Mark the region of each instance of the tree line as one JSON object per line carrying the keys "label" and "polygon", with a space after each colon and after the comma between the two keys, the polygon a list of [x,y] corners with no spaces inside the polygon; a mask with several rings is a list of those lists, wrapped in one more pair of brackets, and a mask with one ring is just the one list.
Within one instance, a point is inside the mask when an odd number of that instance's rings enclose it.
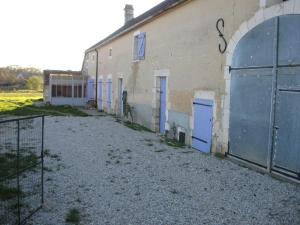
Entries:
{"label": "tree line", "polygon": [[42,89],[43,79],[43,72],[39,69],[32,67],[10,66],[6,66],[8,67],[0,67],[0,89],[8,90],[15,89],[27,89],[38,90]]}

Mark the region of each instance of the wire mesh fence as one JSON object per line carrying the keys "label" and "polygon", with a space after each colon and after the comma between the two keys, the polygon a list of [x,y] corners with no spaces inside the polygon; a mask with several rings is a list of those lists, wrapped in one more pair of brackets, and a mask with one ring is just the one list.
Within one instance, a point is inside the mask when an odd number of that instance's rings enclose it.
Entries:
{"label": "wire mesh fence", "polygon": [[10,120],[0,121],[0,225],[16,225],[25,224],[26,220],[33,215],[36,211],[42,207],[43,201],[43,150],[44,128],[44,119],[43,115],[38,117],[32,117]]}

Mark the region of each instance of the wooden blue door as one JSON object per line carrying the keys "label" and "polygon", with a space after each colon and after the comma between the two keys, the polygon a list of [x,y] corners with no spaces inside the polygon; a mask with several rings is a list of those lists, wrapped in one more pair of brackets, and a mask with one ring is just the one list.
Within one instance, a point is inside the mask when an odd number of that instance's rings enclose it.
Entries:
{"label": "wooden blue door", "polygon": [[208,100],[196,99],[193,104],[194,106],[194,127],[192,139],[192,147],[198,150],[207,153],[211,152],[212,134],[213,112],[213,101]]}
{"label": "wooden blue door", "polygon": [[160,80],[160,134],[165,134],[165,130],[166,114],[166,79],[165,77],[161,77]]}
{"label": "wooden blue door", "polygon": [[94,85],[94,80],[92,79],[88,79],[87,84],[87,100],[90,101],[88,100],[92,100],[96,99],[94,97],[94,88],[95,90]]}
{"label": "wooden blue door", "polygon": [[108,79],[107,84],[107,109],[111,109],[112,103],[112,80],[110,79]]}
{"label": "wooden blue door", "polygon": [[103,85],[101,78],[98,82],[98,101],[97,106],[98,104],[98,110],[101,110],[99,111],[103,110],[103,95],[102,97],[103,89],[102,91]]}

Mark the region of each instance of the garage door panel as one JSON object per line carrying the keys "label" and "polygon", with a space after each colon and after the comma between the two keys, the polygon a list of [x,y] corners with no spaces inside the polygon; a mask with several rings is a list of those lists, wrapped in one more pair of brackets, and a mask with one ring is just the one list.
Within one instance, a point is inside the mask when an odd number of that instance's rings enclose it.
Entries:
{"label": "garage door panel", "polygon": [[[298,68],[294,67],[296,68],[282,68],[278,69],[278,89],[291,88],[300,88],[300,67]],[[299,54],[300,56],[300,53]]]}
{"label": "garage door panel", "polygon": [[300,90],[291,89],[289,90],[283,90],[279,91],[278,96],[278,101],[276,115],[276,119],[275,123],[277,128],[275,137],[273,166],[281,168],[300,174],[300,118]]}
{"label": "garage door panel", "polygon": [[263,66],[268,66],[272,65],[273,61],[273,56],[274,48],[273,44],[275,35],[275,19],[272,19],[258,26],[253,30],[244,36],[239,42],[233,56],[233,60],[232,67],[239,68],[243,67],[256,66],[254,67]]}
{"label": "garage door panel", "polygon": [[300,64],[300,53],[299,55],[300,49],[300,15],[288,15],[286,16],[281,16],[279,20],[279,35],[278,56],[278,61],[279,65],[293,65]]}
{"label": "garage door panel", "polygon": [[268,153],[267,151],[268,147],[268,141],[269,128],[268,124],[261,124],[257,126],[248,122],[242,121],[236,124],[237,128],[232,130],[230,135],[236,137],[232,140],[230,140],[230,152],[231,154],[247,160],[255,163],[265,167],[266,166]]}
{"label": "garage door panel", "polygon": [[268,165],[267,164],[269,132],[269,127],[271,108],[271,96],[272,80],[271,71],[263,71],[232,71],[231,90],[230,124],[230,153],[234,155],[264,166]]}

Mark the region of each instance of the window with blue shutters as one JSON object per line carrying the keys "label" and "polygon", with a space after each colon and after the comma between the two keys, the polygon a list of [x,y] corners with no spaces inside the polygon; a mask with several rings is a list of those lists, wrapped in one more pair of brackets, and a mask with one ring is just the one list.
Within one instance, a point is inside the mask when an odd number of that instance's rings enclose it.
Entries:
{"label": "window with blue shutters", "polygon": [[134,60],[143,60],[145,59],[145,55],[146,39],[146,33],[140,33],[134,37]]}

